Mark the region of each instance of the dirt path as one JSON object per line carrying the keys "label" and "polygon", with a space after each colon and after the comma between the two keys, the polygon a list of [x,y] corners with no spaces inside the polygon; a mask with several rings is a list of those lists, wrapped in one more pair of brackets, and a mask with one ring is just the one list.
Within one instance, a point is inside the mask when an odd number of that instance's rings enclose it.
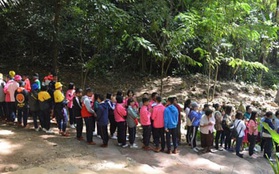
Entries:
{"label": "dirt path", "polygon": [[[159,174],[170,173],[175,174],[186,173],[197,174],[226,173],[235,174],[239,173],[252,174],[265,174],[272,173],[271,168],[266,160],[260,157],[256,159],[251,159],[247,157],[247,152],[243,152],[246,154],[244,159],[240,159],[233,154],[225,151],[198,155],[189,148],[189,146],[183,145],[179,146],[180,153],[175,155],[170,155],[163,153],[146,152],[141,149],[137,149],[123,148],[116,146],[116,140],[110,140],[109,144],[109,148],[102,148],[98,146],[101,144],[101,139],[94,137],[94,141],[99,145],[93,146],[87,145],[84,141],[80,142],[75,139],[75,129],[69,129],[71,133],[70,137],[62,137],[56,133],[58,129],[54,128],[56,134],[52,135],[48,135],[41,131],[36,133],[33,129],[25,129],[1,123],[0,125],[0,173],[7,173],[23,174],[28,173],[52,174],[69,173],[87,174],[98,173],[117,174],[121,172],[125,174],[146,173]],[[139,137],[137,143],[140,147]]]}

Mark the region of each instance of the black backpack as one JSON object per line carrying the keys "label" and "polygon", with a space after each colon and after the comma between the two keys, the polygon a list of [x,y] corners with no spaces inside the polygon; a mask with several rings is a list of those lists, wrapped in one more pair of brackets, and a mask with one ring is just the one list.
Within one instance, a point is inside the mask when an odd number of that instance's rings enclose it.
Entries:
{"label": "black backpack", "polygon": [[237,128],[238,127],[241,121],[239,121],[235,127],[234,125],[231,131],[232,138],[238,138],[239,135],[242,130],[242,127],[238,133]]}

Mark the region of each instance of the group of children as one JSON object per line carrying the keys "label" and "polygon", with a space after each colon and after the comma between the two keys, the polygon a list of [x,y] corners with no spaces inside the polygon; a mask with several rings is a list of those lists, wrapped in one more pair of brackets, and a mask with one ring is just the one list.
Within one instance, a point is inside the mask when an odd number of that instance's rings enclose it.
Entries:
{"label": "group of children", "polygon": [[[45,77],[42,84],[39,79],[39,75],[35,73],[30,81],[27,75],[20,76],[11,70],[4,81],[3,76],[0,72],[0,117],[8,122],[14,122],[16,117],[19,126],[28,127],[27,120],[30,114],[33,118],[35,131],[39,131],[40,128],[47,133],[54,133],[50,128],[50,121],[52,117],[55,117],[59,131],[62,136],[67,136],[70,134],[66,131],[69,117],[70,128],[76,128],[76,138],[80,141],[84,139],[82,135],[83,127],[83,123],[85,123],[86,133],[86,140],[89,145],[96,145],[92,138],[97,128],[97,135],[101,137],[103,142],[101,147],[108,147],[109,138],[117,139],[119,146],[123,147],[138,148],[136,141],[137,126],[140,122],[142,129],[142,141],[144,150],[152,150],[156,152],[163,152],[176,154],[178,145],[181,143],[181,136],[182,112],[186,112],[186,127],[187,131],[186,140],[193,150],[199,152],[202,148],[206,152],[212,152],[211,148],[215,142],[215,148],[218,150],[223,150],[223,143],[226,150],[232,151],[231,144],[234,139],[236,142],[235,150],[237,156],[243,158],[243,154],[240,153],[243,140],[247,139],[249,143],[249,155],[253,158],[254,148],[259,136],[261,137],[261,145],[264,152],[264,157],[271,158],[272,146],[272,139],[269,132],[263,128],[258,132],[260,123],[257,118],[258,115],[256,111],[252,111],[251,107],[247,106],[245,114],[239,111],[233,114],[231,106],[225,105],[214,104],[212,110],[207,103],[202,110],[196,102],[193,102],[189,99],[184,102],[184,111],[179,105],[176,97],[169,97],[165,102],[155,91],[150,98],[148,93],[144,93],[140,104],[136,99],[133,91],[129,90],[126,96],[120,91],[115,95],[109,93],[105,96],[101,94],[94,94],[91,88],[86,88],[84,92],[81,88],[75,88],[74,84],[70,83],[64,96],[62,89],[63,85],[57,81],[57,76],[54,74],[50,74]],[[270,112],[266,112],[265,116],[261,118],[261,122],[266,122],[273,129],[279,130],[279,119],[272,120],[273,114]],[[200,131],[201,148],[197,148],[197,133]],[[151,138],[155,147],[151,146]],[[279,116],[279,112],[276,112],[276,116]],[[39,119],[40,126],[36,120]],[[127,144],[127,137],[130,144]]]}

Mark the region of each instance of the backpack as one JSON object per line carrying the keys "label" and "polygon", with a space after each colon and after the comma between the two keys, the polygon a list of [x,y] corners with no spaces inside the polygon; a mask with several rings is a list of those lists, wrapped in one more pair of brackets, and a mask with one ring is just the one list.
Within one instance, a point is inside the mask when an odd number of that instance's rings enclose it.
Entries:
{"label": "backpack", "polygon": [[237,128],[238,127],[241,121],[239,121],[236,126],[233,126],[232,130],[231,128],[231,132],[232,138],[238,138],[241,131],[242,131],[242,127],[238,133]]}

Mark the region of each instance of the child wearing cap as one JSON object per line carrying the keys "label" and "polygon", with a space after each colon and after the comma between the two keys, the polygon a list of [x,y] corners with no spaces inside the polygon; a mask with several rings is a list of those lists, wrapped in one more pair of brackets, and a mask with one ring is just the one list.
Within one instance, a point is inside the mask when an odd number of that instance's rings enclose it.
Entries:
{"label": "child wearing cap", "polygon": [[191,146],[194,151],[196,152],[200,151],[196,148],[196,139],[198,128],[200,124],[200,120],[202,116],[202,113],[198,111],[199,108],[197,103],[195,102],[194,101],[191,105],[192,107],[192,111],[190,112],[189,117],[192,123],[192,131]]}
{"label": "child wearing cap", "polygon": [[67,103],[65,99],[65,97],[63,93],[62,92],[62,86],[63,86],[60,82],[56,82],[55,85],[54,98],[54,113],[56,118],[59,131],[59,133],[63,136],[68,136],[70,135],[66,132],[67,120],[65,110],[64,108]]}

